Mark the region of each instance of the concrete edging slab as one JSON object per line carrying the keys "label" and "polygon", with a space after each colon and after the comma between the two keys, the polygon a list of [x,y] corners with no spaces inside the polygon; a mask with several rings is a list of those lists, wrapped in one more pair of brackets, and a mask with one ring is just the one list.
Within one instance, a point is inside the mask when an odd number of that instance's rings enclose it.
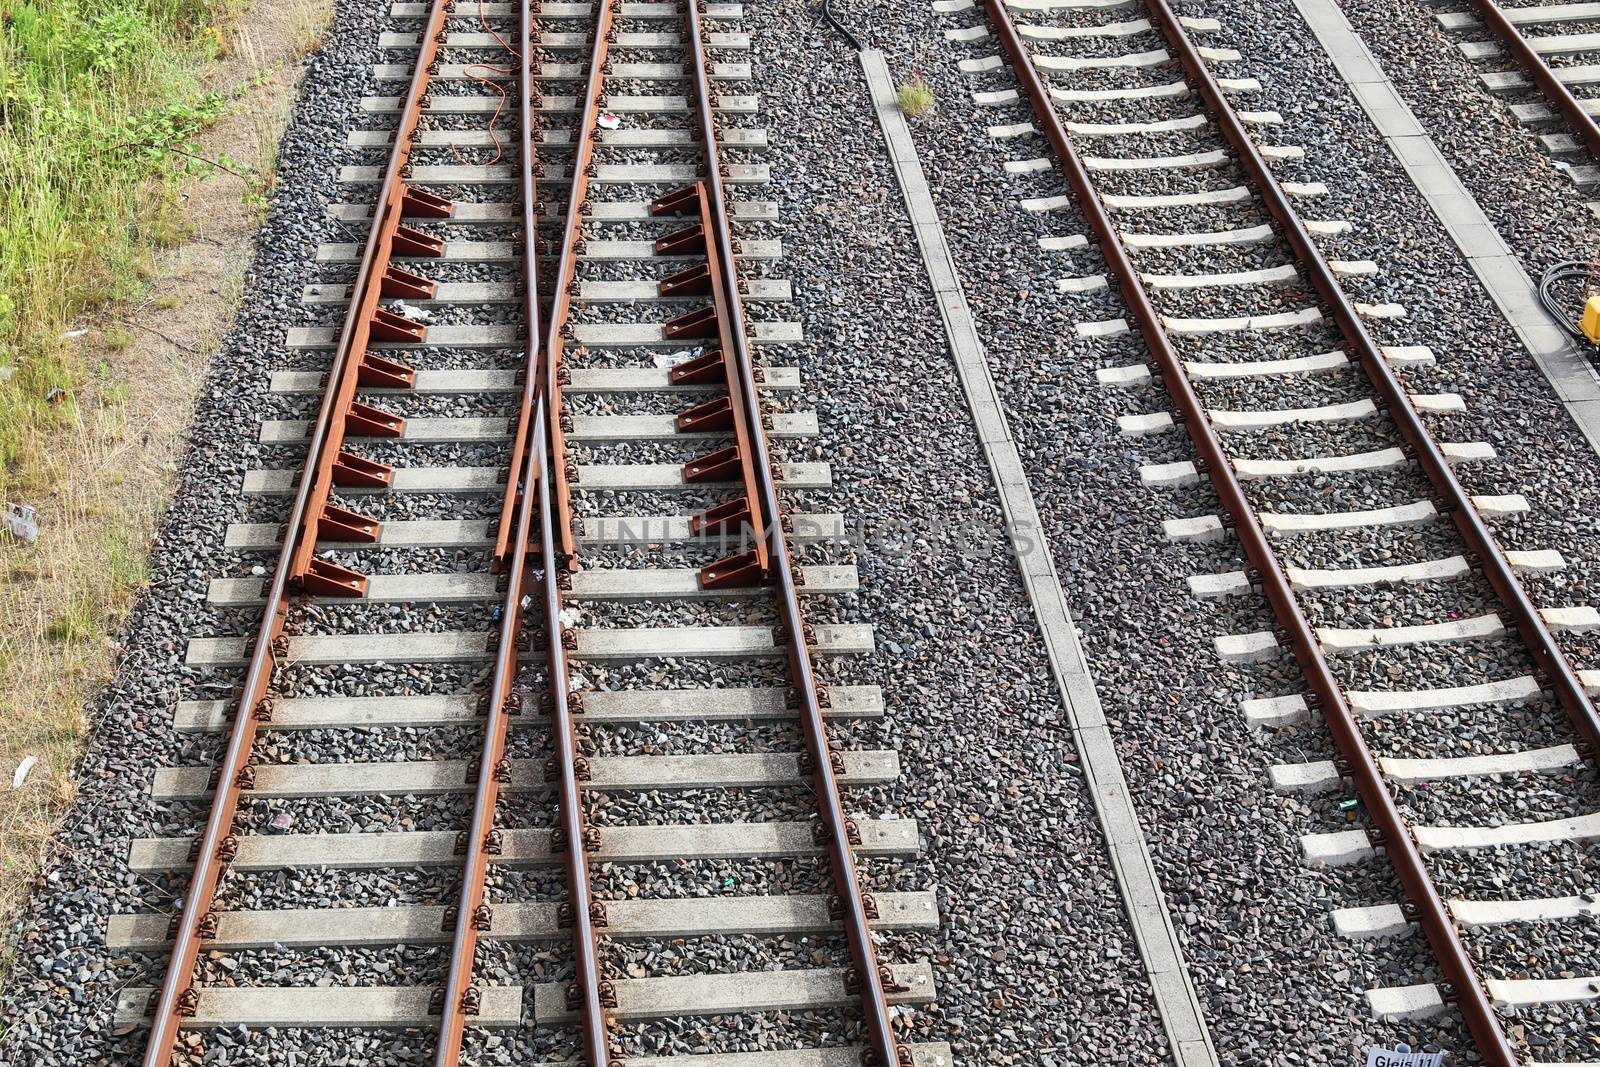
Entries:
{"label": "concrete edging slab", "polygon": [[1556,393],[1594,450],[1600,454],[1600,377],[1561,329],[1547,317],[1538,301],[1537,288],[1487,216],[1448,163],[1335,0],[1293,0],[1296,8],[1395,156]]}
{"label": "concrete edging slab", "polygon": [[1051,556],[1040,535],[1042,523],[966,300],[908,127],[896,104],[894,83],[882,52],[869,49],[858,54],[946,331],[950,351],[1015,544],[1018,567],[1047,648],[1053,674],[1067,714],[1125,908],[1175,1060],[1179,1067],[1218,1067],[1218,1061],[1134,807],[1116,748],[1076,637],[1075,629]]}

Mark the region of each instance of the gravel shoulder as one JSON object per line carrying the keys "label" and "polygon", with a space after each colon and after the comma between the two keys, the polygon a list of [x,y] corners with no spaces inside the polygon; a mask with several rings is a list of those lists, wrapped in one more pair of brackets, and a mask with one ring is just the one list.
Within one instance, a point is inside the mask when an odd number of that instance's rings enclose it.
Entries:
{"label": "gravel shoulder", "polygon": [[109,685],[89,706],[86,751],[74,774],[78,792],[55,836],[30,903],[7,931],[15,941],[15,960],[4,985],[9,1026],[0,1042],[0,1059],[15,1064],[126,1063],[137,1041],[112,1034],[111,1009],[122,986],[151,983],[159,977],[156,958],[113,953],[104,944],[108,915],[170,905],[175,891],[131,873],[126,865],[130,838],[188,832],[196,824],[155,805],[147,797],[152,768],[182,762],[193,741],[171,731],[171,711],[177,701],[195,694],[196,675],[182,665],[186,637],[217,629],[202,601],[209,577],[246,573],[237,555],[223,552],[223,531],[243,511],[240,490],[244,471],[255,465],[257,423],[267,412],[265,389],[272,353],[287,326],[300,324],[300,289],[315,279],[314,248],[329,232],[323,205],[337,199],[334,180],[379,27],[366,5],[338,3],[324,47],[310,58],[277,158],[278,188],[243,277],[243,300],[202,384],[174,494],[151,548],[148,585],[119,634],[115,673]]}
{"label": "gravel shoulder", "polygon": [[[172,492],[198,394],[238,306],[243,268],[265,219],[258,197],[285,126],[304,61],[332,7],[328,0],[259,0],[222,31],[227,51],[201,73],[201,88],[229,99],[229,107],[195,140],[196,155],[233,162],[229,169],[149,192],[153,207],[172,199],[171,215],[142,222],[152,242],[137,300],[104,307],[76,330],[74,364],[91,369],[73,391],[69,424],[29,451],[14,483],[20,501],[38,505],[39,540],[29,547],[0,533],[0,820],[0,918],[13,919],[77,787],[72,774],[89,726],[83,708],[110,676],[120,629],[146,577],[145,559]],[[20,788],[11,785],[23,762],[30,762]]]}

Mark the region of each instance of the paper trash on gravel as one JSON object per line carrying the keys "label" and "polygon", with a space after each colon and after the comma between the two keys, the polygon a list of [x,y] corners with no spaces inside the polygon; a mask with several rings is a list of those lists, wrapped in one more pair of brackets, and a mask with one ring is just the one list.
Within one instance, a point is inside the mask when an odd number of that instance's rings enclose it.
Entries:
{"label": "paper trash on gravel", "polygon": [[412,321],[427,324],[434,322],[436,317],[433,312],[401,301],[396,301],[388,306],[390,310]]}
{"label": "paper trash on gravel", "polygon": [[608,130],[614,130],[619,128],[621,124],[621,119],[617,115],[610,113],[602,113],[596,120],[597,124],[603,129]]}
{"label": "paper trash on gravel", "polygon": [[669,369],[700,356],[704,350],[702,346],[696,348],[667,353],[658,353],[653,356],[654,365],[659,369]]}

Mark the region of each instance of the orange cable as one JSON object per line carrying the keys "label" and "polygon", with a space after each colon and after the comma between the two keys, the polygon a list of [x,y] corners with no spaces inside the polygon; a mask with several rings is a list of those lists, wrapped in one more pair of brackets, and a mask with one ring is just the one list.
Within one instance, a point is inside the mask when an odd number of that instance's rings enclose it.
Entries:
{"label": "orange cable", "polygon": [[[503,145],[496,133],[496,124],[506,108],[507,94],[504,84],[473,73],[474,67],[500,74],[515,74],[515,68],[494,66],[486,63],[471,63],[462,68],[467,77],[495,89],[499,94],[500,100],[487,126],[495,151],[494,157],[481,165],[490,167],[503,157]],[[478,16],[483,30],[493,37],[507,53],[520,60],[520,54],[507,43],[488,23],[484,10],[484,0],[478,0]],[[453,141],[450,146],[457,163],[468,164]]]}

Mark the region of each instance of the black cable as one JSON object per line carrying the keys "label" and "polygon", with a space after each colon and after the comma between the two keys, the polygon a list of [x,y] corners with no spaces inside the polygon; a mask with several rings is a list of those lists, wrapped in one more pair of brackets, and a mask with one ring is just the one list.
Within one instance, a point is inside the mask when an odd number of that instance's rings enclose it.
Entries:
{"label": "black cable", "polygon": [[1577,341],[1589,345],[1593,344],[1574,323],[1574,317],[1562,308],[1552,290],[1559,284],[1576,279],[1587,280],[1591,270],[1590,264],[1583,261],[1563,261],[1555,264],[1545,270],[1541,276],[1538,287],[1538,295],[1542,306],[1558,325]]}
{"label": "black cable", "polygon": [[832,0],[822,0],[822,11],[825,18],[839,33],[845,37],[857,52],[864,51],[865,47],[856,35],[841,23],[837,19],[832,12],[831,7]]}

